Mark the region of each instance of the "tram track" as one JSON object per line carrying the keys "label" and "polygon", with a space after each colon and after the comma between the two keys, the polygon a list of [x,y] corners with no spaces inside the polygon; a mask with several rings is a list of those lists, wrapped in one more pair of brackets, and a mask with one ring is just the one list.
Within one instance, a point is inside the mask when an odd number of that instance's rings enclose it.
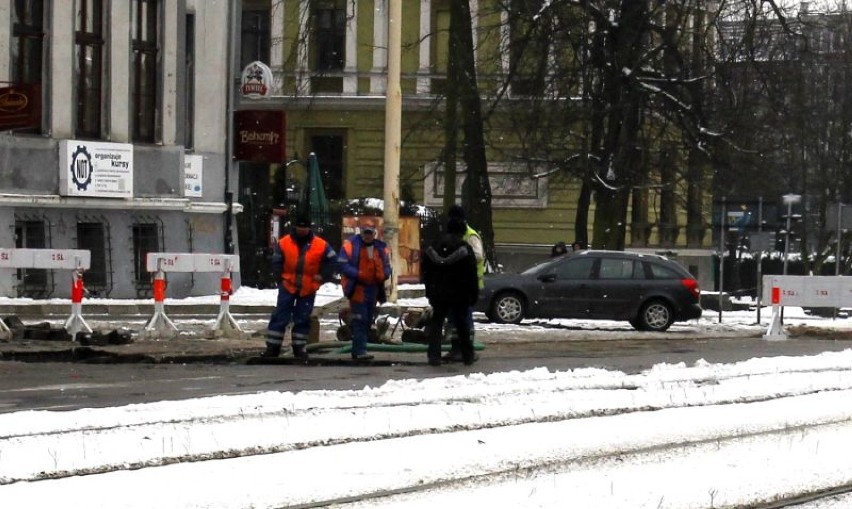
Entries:
{"label": "tram track", "polygon": [[[302,509],[326,507],[345,508],[399,506],[405,506],[415,498],[432,500],[437,496],[458,491],[475,493],[479,490],[493,489],[495,485],[517,483],[543,477],[558,479],[553,483],[565,482],[570,484],[570,472],[597,471],[612,465],[647,465],[660,460],[655,458],[669,458],[686,457],[708,451],[723,451],[728,445],[747,440],[777,440],[792,435],[806,434],[828,426],[842,425],[852,428],[851,420],[835,423],[830,423],[813,426],[808,425],[763,431],[755,433],[721,436],[685,442],[662,443],[631,449],[616,450],[587,455],[551,458],[532,464],[513,463],[494,470],[478,472],[459,477],[448,477],[408,485],[333,498],[318,498],[310,502],[293,504],[285,507]],[[716,501],[709,497],[706,509],[715,509],[726,507],[733,509],[771,509],[798,508],[800,504],[852,492],[852,482],[841,486],[825,488],[807,493],[760,494],[765,500],[772,497],[771,501],[756,500],[744,505],[715,505]],[[724,491],[725,486],[718,486],[718,492]],[[666,505],[660,507],[678,507]]]}
{"label": "tram track", "polygon": [[[808,377],[808,390],[792,391],[778,385],[768,392],[743,395],[742,390],[751,380],[737,375],[705,387],[692,381],[666,382],[662,393],[654,380],[643,382],[655,386],[655,391],[643,392],[641,378],[629,377],[604,383],[590,383],[577,376],[563,378],[542,372],[542,379],[522,387],[508,381],[466,392],[463,384],[436,397],[427,398],[412,391],[353,391],[328,403],[320,394],[271,393],[262,407],[231,407],[218,411],[207,402],[200,403],[198,413],[184,419],[164,418],[175,403],[138,409],[118,420],[105,423],[94,409],[87,412],[90,423],[83,417],[64,422],[62,414],[48,414],[40,429],[16,430],[13,413],[0,416],[0,451],[5,459],[22,458],[37,449],[52,451],[40,461],[28,460],[29,468],[0,469],[0,484],[159,466],[169,464],[280,453],[348,443],[407,438],[435,434],[482,431],[504,427],[551,423],[720,405],[767,403],[780,399],[840,393],[850,390],[847,370],[827,370],[789,374],[790,378]],[[135,457],[112,456],[110,444],[129,441],[141,444]],[[381,414],[388,425],[383,429],[364,429],[358,424]],[[77,459],[64,464],[62,458],[77,458],[78,444],[87,444],[85,463]],[[816,423],[841,421],[845,414],[826,412]],[[337,422],[333,429],[315,427],[314,422]],[[442,418],[433,418],[435,408],[441,408]],[[739,389],[724,387],[728,382],[743,386]],[[604,398],[611,402],[605,407],[596,404]],[[796,425],[795,418],[785,426]],[[281,438],[281,429],[289,431]]]}

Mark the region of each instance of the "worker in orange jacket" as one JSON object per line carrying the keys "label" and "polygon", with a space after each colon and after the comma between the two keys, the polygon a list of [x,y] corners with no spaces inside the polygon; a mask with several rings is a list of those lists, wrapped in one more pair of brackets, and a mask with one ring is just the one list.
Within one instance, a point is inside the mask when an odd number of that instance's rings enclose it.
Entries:
{"label": "worker in orange jacket", "polygon": [[269,322],[266,341],[266,349],[260,356],[265,357],[279,357],[286,328],[293,320],[292,341],[293,357],[301,359],[307,359],[306,345],[310,330],[310,318],[314,305],[316,293],[323,282],[323,273],[329,274],[334,268],[336,253],[326,241],[312,232],[310,218],[304,214],[299,216],[291,233],[281,238],[275,248],[272,260],[272,271],[279,281],[276,307]]}
{"label": "worker in orange jacket", "polygon": [[383,241],[376,239],[377,232],[375,222],[371,219],[364,219],[360,225],[360,233],[345,240],[338,258],[338,269],[340,273],[344,296],[349,300],[352,335],[352,346],[351,355],[354,360],[365,361],[373,359],[367,352],[367,342],[372,325],[377,304],[387,301],[384,283],[391,275],[390,255],[387,246]]}

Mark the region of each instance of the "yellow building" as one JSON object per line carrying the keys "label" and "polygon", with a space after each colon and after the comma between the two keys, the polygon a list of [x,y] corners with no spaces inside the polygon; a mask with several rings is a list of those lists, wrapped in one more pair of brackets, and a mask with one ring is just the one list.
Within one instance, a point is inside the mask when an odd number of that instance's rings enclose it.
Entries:
{"label": "yellow building", "polygon": [[[388,0],[243,0],[240,37],[241,69],[256,60],[266,63],[273,73],[272,89],[267,97],[237,97],[236,110],[281,111],[286,119],[286,160],[305,160],[310,152],[318,155],[329,200],[382,198],[385,130],[385,79],[388,33]],[[419,203],[440,207],[443,199],[442,169],[439,162],[444,147],[442,97],[447,61],[450,0],[403,0],[401,82],[403,90],[401,176],[401,187],[412,194]],[[546,256],[555,241],[573,241],[580,180],[556,173],[533,179],[530,163],[513,157],[513,147],[520,147],[519,135],[497,112],[486,128],[488,168],[492,190],[493,225],[498,259],[509,271]],[[241,163],[238,199],[244,208],[240,252],[246,254],[243,244],[263,237],[265,220],[261,219],[283,194],[283,187],[294,187],[305,174],[299,165]],[[470,0],[479,85],[485,95],[494,91],[510,68],[508,14],[498,7],[507,3],[493,0]],[[707,286],[713,270],[698,258],[706,258],[710,235],[699,245],[686,250],[686,210],[679,205],[675,213],[680,233],[675,241],[666,243]],[[646,197],[649,235],[640,248],[656,251],[661,249],[657,227],[661,196],[652,191]],[[507,101],[520,94],[510,87],[504,91]],[[679,183],[676,192],[686,194]],[[628,225],[627,244],[632,243]],[[255,228],[253,236],[246,228]]]}

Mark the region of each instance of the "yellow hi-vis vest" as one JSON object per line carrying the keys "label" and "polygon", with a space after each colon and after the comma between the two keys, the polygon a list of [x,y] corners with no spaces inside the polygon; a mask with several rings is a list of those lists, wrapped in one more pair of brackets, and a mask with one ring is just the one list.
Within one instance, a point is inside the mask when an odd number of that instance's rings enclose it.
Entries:
{"label": "yellow hi-vis vest", "polygon": [[[477,268],[478,286],[481,290],[484,286],[485,260],[484,253],[482,259],[477,259]],[[480,234],[469,225],[466,225],[466,230],[463,236],[463,240],[466,242],[473,236],[478,237],[484,251],[484,245],[482,245],[482,239]]]}

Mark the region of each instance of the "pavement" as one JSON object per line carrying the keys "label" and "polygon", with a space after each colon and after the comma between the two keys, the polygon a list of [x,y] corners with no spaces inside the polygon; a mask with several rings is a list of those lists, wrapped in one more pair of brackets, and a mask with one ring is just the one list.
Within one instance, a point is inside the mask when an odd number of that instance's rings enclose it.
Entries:
{"label": "pavement", "polygon": [[[87,323],[95,332],[95,338],[72,340],[63,329],[71,311],[71,305],[36,301],[0,305],[0,315],[7,324],[23,323],[23,330],[15,328],[13,337],[0,340],[0,360],[31,362],[141,363],[255,363],[327,365],[353,363],[348,350],[349,341],[337,341],[338,310],[345,306],[345,300],[340,298],[315,309],[320,318],[319,333],[309,348],[310,357],[307,362],[292,358],[287,347],[280,358],[262,360],[257,357],[264,348],[265,329],[272,309],[269,305],[231,305],[230,310],[241,330],[212,331],[220,305],[200,304],[165,305],[165,313],[176,324],[178,331],[173,335],[145,333],[145,326],[154,314],[154,304],[112,301],[107,304],[83,303],[82,314]],[[678,323],[665,333],[636,332],[627,323],[609,322],[593,328],[554,325],[534,322],[509,327],[477,322],[476,342],[479,349],[498,349],[507,343],[550,343],[557,342],[637,339],[646,340],[700,340],[761,337],[763,330],[761,326],[746,327],[694,322]],[[369,350],[377,356],[371,365],[389,365],[425,362],[425,345],[417,343],[400,344],[402,332],[407,327],[402,323],[393,331],[391,343],[369,344]],[[814,328],[794,330],[790,333],[817,337],[825,332]]]}
{"label": "pavement", "polygon": [[[94,333],[90,336],[78,335],[74,341],[64,327],[72,311],[70,304],[22,299],[18,302],[0,304],[0,316],[13,332],[11,337],[0,338],[0,360],[31,362],[146,363],[234,363],[306,364],[304,360],[293,359],[286,344],[281,357],[274,359],[259,359],[258,354],[265,349],[265,330],[274,305],[230,305],[229,310],[239,330],[227,325],[220,330],[213,330],[220,308],[219,304],[166,304],[163,311],[178,331],[150,331],[146,326],[155,314],[155,304],[141,304],[136,301],[123,302],[114,300],[107,303],[83,302],[81,314]],[[347,305],[345,299],[341,298],[315,307],[314,313],[321,319],[318,335],[308,348],[311,355],[308,364],[352,363],[348,341],[339,341],[336,334],[339,326],[338,311]],[[371,344],[369,349],[383,351],[381,358],[372,362],[382,364],[404,363],[413,359],[411,353],[417,353],[418,362],[425,358],[425,345],[399,344],[403,326],[398,326],[393,343]]]}

